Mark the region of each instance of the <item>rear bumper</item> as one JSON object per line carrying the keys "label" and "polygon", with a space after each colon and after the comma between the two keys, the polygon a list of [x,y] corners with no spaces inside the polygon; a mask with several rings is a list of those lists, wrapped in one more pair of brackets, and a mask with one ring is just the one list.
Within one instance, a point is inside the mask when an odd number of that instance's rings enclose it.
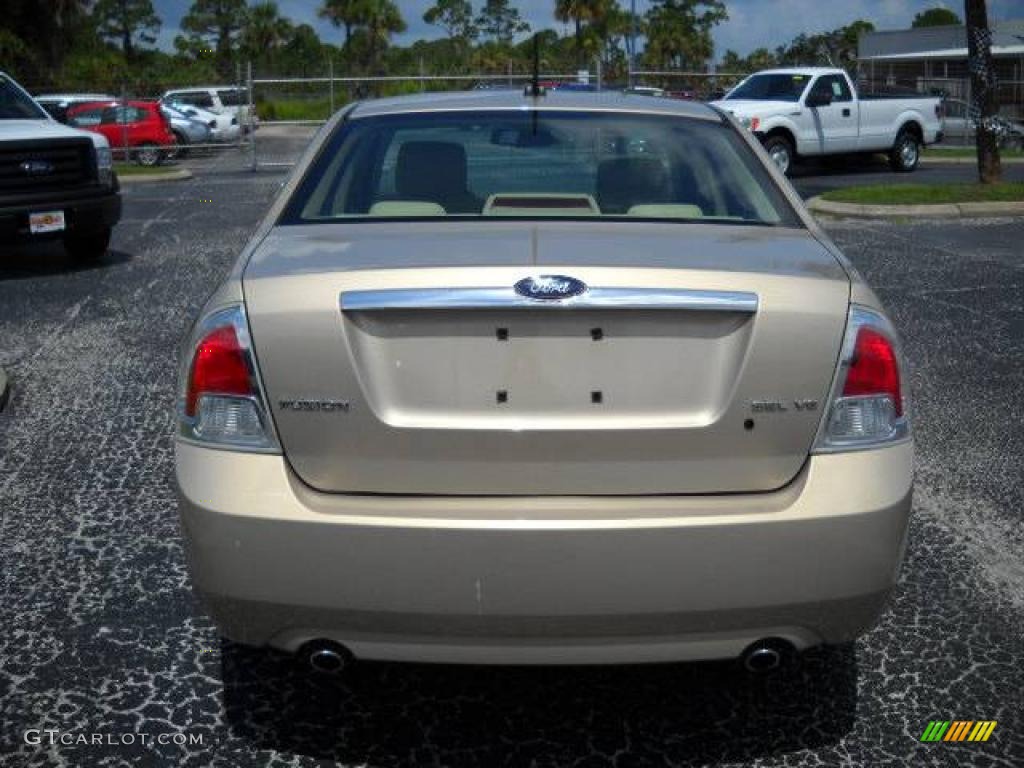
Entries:
{"label": "rear bumper", "polygon": [[[9,199],[0,199],[0,239],[9,242],[28,242],[49,239],[57,239],[69,235],[88,235],[114,226],[121,219],[122,203],[119,189],[116,183],[111,189],[97,189],[79,193],[61,193],[35,194],[16,201]],[[31,234],[29,228],[29,214],[36,212],[59,211],[65,212],[66,231],[58,233],[39,235]]]}
{"label": "rear bumper", "polygon": [[468,663],[598,663],[684,660],[737,656],[748,643],[767,636],[786,637],[798,647],[853,639],[875,621],[896,578],[903,555],[911,498],[913,449],[910,443],[877,451],[812,457],[790,486],[773,493],[693,497],[605,497],[467,498],[347,496],[316,493],[297,480],[281,457],[212,450],[178,442],[176,447],[181,516],[194,585],[224,634],[239,642],[294,650],[312,638],[332,638],[363,658]]}

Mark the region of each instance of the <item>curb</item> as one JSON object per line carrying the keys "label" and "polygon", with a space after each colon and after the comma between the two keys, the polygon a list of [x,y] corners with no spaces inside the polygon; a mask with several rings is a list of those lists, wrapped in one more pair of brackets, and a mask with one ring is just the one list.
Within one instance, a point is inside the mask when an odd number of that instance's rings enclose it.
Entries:
{"label": "curb", "polygon": [[148,183],[183,180],[193,178],[193,173],[189,170],[183,169],[167,173],[157,173],[146,175],[118,175],[118,182],[121,184]]}
{"label": "curb", "polygon": [[1024,216],[1024,202],[979,202],[948,204],[888,205],[867,205],[828,201],[816,196],[807,201],[807,206],[812,212],[837,216],[868,218],[919,218],[942,217],[966,218],[998,216]]}
{"label": "curb", "polygon": [[[919,162],[926,164],[963,165],[968,165],[977,166],[977,157],[942,157],[940,150],[927,156],[922,156]],[[1001,165],[1015,165],[1024,164],[1024,158],[1013,157],[1011,158],[1000,158]]]}
{"label": "curb", "polygon": [[8,400],[9,392],[7,377],[3,369],[0,367],[0,411],[2,411],[6,405]]}

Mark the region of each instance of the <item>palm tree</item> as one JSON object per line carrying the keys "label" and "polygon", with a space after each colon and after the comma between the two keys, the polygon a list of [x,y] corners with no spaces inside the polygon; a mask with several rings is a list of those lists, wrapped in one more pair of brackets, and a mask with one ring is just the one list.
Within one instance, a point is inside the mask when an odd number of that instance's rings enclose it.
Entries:
{"label": "palm tree", "polygon": [[277,4],[272,0],[265,0],[250,7],[242,31],[242,45],[250,57],[271,62],[275,50],[289,38],[292,27],[291,23],[280,15]]}
{"label": "palm tree", "polygon": [[584,63],[583,43],[583,23],[594,20],[596,3],[592,0],[556,0],[554,16],[557,20],[567,24],[570,20],[574,23],[576,62],[579,67]]}
{"label": "palm tree", "polygon": [[363,0],[363,17],[362,22],[367,34],[368,52],[368,63],[373,70],[378,69],[380,54],[388,45],[392,34],[404,32],[407,27],[398,7],[392,0]]}
{"label": "palm tree", "polygon": [[324,0],[324,4],[320,8],[317,15],[327,20],[335,26],[344,28],[345,32],[344,47],[348,46],[354,29],[364,23],[366,6],[365,0]]}

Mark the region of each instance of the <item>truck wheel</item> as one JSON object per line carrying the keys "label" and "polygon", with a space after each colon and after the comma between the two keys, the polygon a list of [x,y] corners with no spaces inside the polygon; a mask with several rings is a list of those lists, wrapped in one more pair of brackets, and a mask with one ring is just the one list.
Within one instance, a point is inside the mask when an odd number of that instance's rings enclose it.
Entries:
{"label": "truck wheel", "polygon": [[67,253],[77,262],[92,262],[98,260],[108,251],[112,231],[109,227],[103,230],[85,235],[70,235],[64,238],[64,246]]}
{"label": "truck wheel", "polygon": [[135,151],[136,162],[141,166],[150,167],[158,165],[163,159],[162,153],[156,144],[146,142],[140,145]]}
{"label": "truck wheel", "polygon": [[795,153],[792,145],[789,140],[782,136],[776,135],[767,138],[764,142],[764,148],[783,175],[787,175],[793,164]]}
{"label": "truck wheel", "polygon": [[889,154],[890,166],[895,172],[911,172],[917,167],[920,156],[920,144],[916,136],[911,132],[905,129],[900,131],[894,144]]}

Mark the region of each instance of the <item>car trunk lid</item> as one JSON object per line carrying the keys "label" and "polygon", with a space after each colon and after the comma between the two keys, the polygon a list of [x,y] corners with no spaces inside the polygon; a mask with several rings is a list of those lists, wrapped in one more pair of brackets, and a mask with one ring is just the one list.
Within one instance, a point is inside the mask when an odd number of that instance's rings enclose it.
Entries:
{"label": "car trunk lid", "polygon": [[[305,482],[322,491],[415,494],[521,495],[674,494],[762,491],[784,486],[800,469],[809,451],[833,375],[848,307],[848,277],[836,261],[809,233],[793,230],[698,224],[471,222],[462,227],[451,223],[322,225],[277,228],[264,240],[247,267],[243,283],[253,340],[278,433],[290,464]],[[520,281],[545,275],[565,276],[586,285],[584,293],[566,300],[530,300],[512,289]]]}

